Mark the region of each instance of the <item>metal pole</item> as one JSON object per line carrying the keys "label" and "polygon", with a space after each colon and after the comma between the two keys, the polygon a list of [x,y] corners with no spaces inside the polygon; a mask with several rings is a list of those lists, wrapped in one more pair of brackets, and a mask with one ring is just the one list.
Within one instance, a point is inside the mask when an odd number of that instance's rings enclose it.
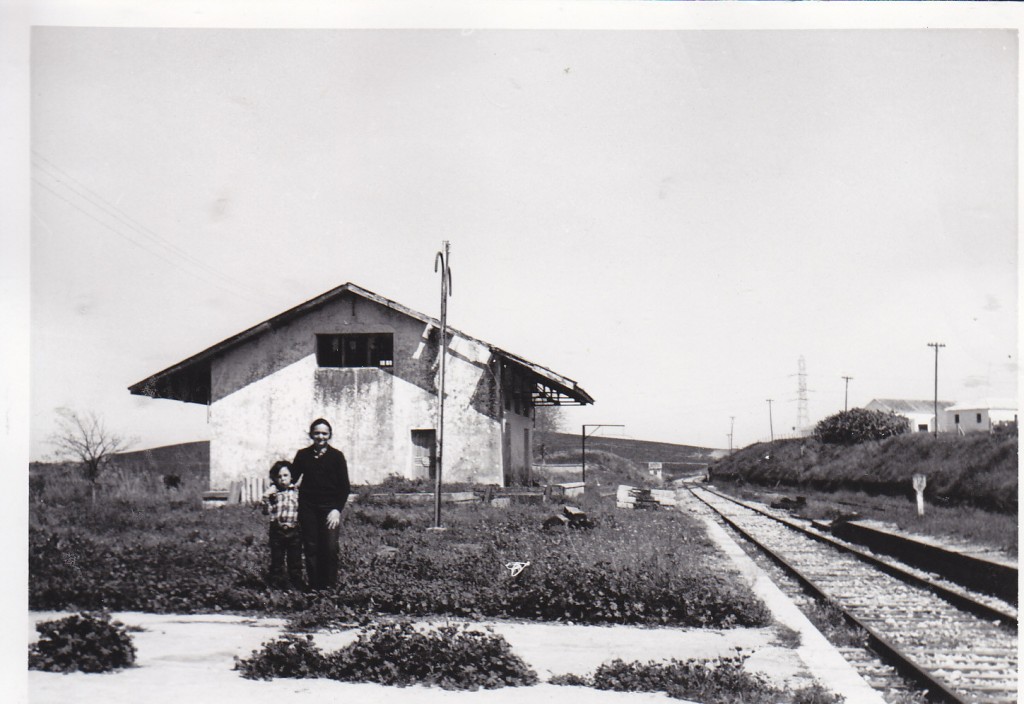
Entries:
{"label": "metal pole", "polygon": [[440,331],[441,339],[441,345],[439,391],[439,415],[437,441],[437,461],[435,477],[434,514],[434,528],[441,528],[441,495],[443,460],[444,414],[445,390],[445,375],[448,344],[447,339],[447,300],[450,295],[449,243],[446,239],[443,243],[444,252],[438,252],[435,258],[435,273],[440,263],[441,279],[441,327]]}
{"label": "metal pole", "polygon": [[841,377],[845,380],[844,405],[844,412],[848,410],[848,391],[849,381],[853,378],[848,376]]}
{"label": "metal pole", "polygon": [[585,471],[586,466],[585,449],[586,438],[588,437],[587,428],[593,428],[594,432],[603,427],[617,427],[624,428],[626,425],[618,424],[583,424],[581,427],[581,453],[582,475],[582,480],[585,485],[586,478]]}
{"label": "metal pole", "polygon": [[935,348],[934,383],[934,409],[933,407],[935,427],[934,428],[934,437],[937,438],[938,433],[939,421],[937,400],[938,378],[938,358],[939,348],[946,346],[942,343],[936,343],[928,343],[928,346]]}
{"label": "metal pole", "polygon": [[581,434],[581,455],[582,477],[581,481],[585,484],[586,478],[586,458],[585,453],[586,431],[586,425],[582,425]]}

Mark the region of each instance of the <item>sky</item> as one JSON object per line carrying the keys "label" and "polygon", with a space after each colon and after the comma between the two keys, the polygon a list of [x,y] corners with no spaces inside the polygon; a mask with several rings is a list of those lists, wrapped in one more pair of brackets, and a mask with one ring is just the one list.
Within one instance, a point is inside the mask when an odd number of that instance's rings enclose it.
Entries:
{"label": "sky", "polygon": [[448,311],[450,325],[574,379],[597,400],[593,406],[565,410],[566,431],[578,433],[581,424],[622,424],[602,434],[720,448],[787,435],[798,425],[799,359],[804,358],[810,423],[836,412],[878,398],[932,399],[936,342],[940,342],[938,397],[951,401],[1018,396],[1018,37],[1014,29],[461,29],[249,29],[38,26],[30,31],[29,458],[46,460],[57,407],[94,411],[138,449],[209,438],[206,407],[129,395],[127,386],[336,286],[350,281],[427,314],[439,316],[440,281],[432,266],[444,239],[450,242],[453,292]]}

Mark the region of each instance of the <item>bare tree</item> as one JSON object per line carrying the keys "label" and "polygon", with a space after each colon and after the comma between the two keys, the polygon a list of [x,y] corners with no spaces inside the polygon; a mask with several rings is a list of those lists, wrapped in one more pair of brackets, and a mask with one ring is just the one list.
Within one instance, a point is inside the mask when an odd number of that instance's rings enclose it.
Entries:
{"label": "bare tree", "polygon": [[56,411],[59,417],[56,430],[50,437],[49,442],[59,455],[79,461],[82,466],[83,473],[90,483],[91,499],[95,503],[96,483],[101,473],[109,463],[111,456],[128,448],[134,441],[109,431],[99,416],[93,412],[80,412],[66,408],[60,408]]}
{"label": "bare tree", "polygon": [[560,432],[564,426],[563,409],[559,406],[539,406],[535,408],[534,430],[541,432]]}

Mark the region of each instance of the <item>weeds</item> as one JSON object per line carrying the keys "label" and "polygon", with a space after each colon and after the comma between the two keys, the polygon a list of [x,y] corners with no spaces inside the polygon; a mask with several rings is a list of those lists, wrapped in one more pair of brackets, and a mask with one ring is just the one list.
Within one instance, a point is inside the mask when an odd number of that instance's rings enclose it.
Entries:
{"label": "weeds", "polygon": [[314,643],[312,636],[288,635],[266,644],[249,658],[236,661],[235,669],[248,679],[324,677],[346,682],[370,682],[399,687],[415,684],[462,690],[490,689],[508,686],[527,686],[537,683],[537,675],[512,650],[503,637],[494,633],[471,630],[467,624],[457,625],[450,624],[420,630],[407,622],[373,624],[362,629],[354,643],[334,653],[324,655]]}
{"label": "weeds", "polygon": [[108,612],[92,613],[84,612],[55,620],[43,621],[36,624],[39,640],[31,646],[29,653],[29,669],[68,673],[78,671],[94,673],[105,672],[132,666],[135,660],[136,651],[131,638],[122,622],[112,621]]}
{"label": "weeds", "polygon": [[549,679],[550,683],[560,685],[586,686],[598,689],[631,692],[664,692],[672,698],[699,701],[705,704],[834,704],[844,701],[843,697],[831,693],[817,684],[791,691],[775,687],[762,675],[749,673],[743,669],[744,657],[719,657],[711,661],[693,660],[681,661],[674,659],[664,663],[649,662],[645,663],[616,660],[603,664],[591,675],[586,677],[572,674],[560,675]]}
{"label": "weeds", "polygon": [[[73,478],[53,483],[48,477],[31,509],[29,543],[30,607],[36,609],[108,609],[158,612],[257,611],[291,615],[293,630],[356,623],[366,615],[426,616],[443,615],[458,618],[519,618],[576,622],[727,627],[770,623],[765,605],[727,568],[697,522],[678,512],[623,512],[595,494],[578,498],[596,526],[587,532],[544,531],[541,524],[558,506],[514,504],[505,510],[476,504],[445,511],[445,532],[429,532],[431,507],[395,507],[358,504],[345,510],[340,585],[317,596],[271,589],[264,576],[269,561],[265,517],[241,504],[206,511],[181,490],[170,490],[159,481],[137,492],[101,491],[95,505],[77,491]],[[514,576],[504,565],[517,561],[530,565]],[[52,497],[69,503],[58,508]]]}

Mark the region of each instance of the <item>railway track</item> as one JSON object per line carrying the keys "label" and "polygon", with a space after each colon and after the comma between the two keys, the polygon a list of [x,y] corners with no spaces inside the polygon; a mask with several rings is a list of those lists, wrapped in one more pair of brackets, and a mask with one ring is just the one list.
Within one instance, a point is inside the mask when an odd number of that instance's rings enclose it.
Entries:
{"label": "railway track", "polygon": [[994,615],[990,603],[974,602],[961,591],[951,592],[915,575],[912,571],[866,561],[866,557],[790,522],[706,489],[689,487],[691,493],[798,579],[805,588],[839,608],[847,620],[866,631],[871,647],[904,676],[920,684],[931,701],[987,704],[1017,701],[1017,648],[1016,615],[996,610]]}

